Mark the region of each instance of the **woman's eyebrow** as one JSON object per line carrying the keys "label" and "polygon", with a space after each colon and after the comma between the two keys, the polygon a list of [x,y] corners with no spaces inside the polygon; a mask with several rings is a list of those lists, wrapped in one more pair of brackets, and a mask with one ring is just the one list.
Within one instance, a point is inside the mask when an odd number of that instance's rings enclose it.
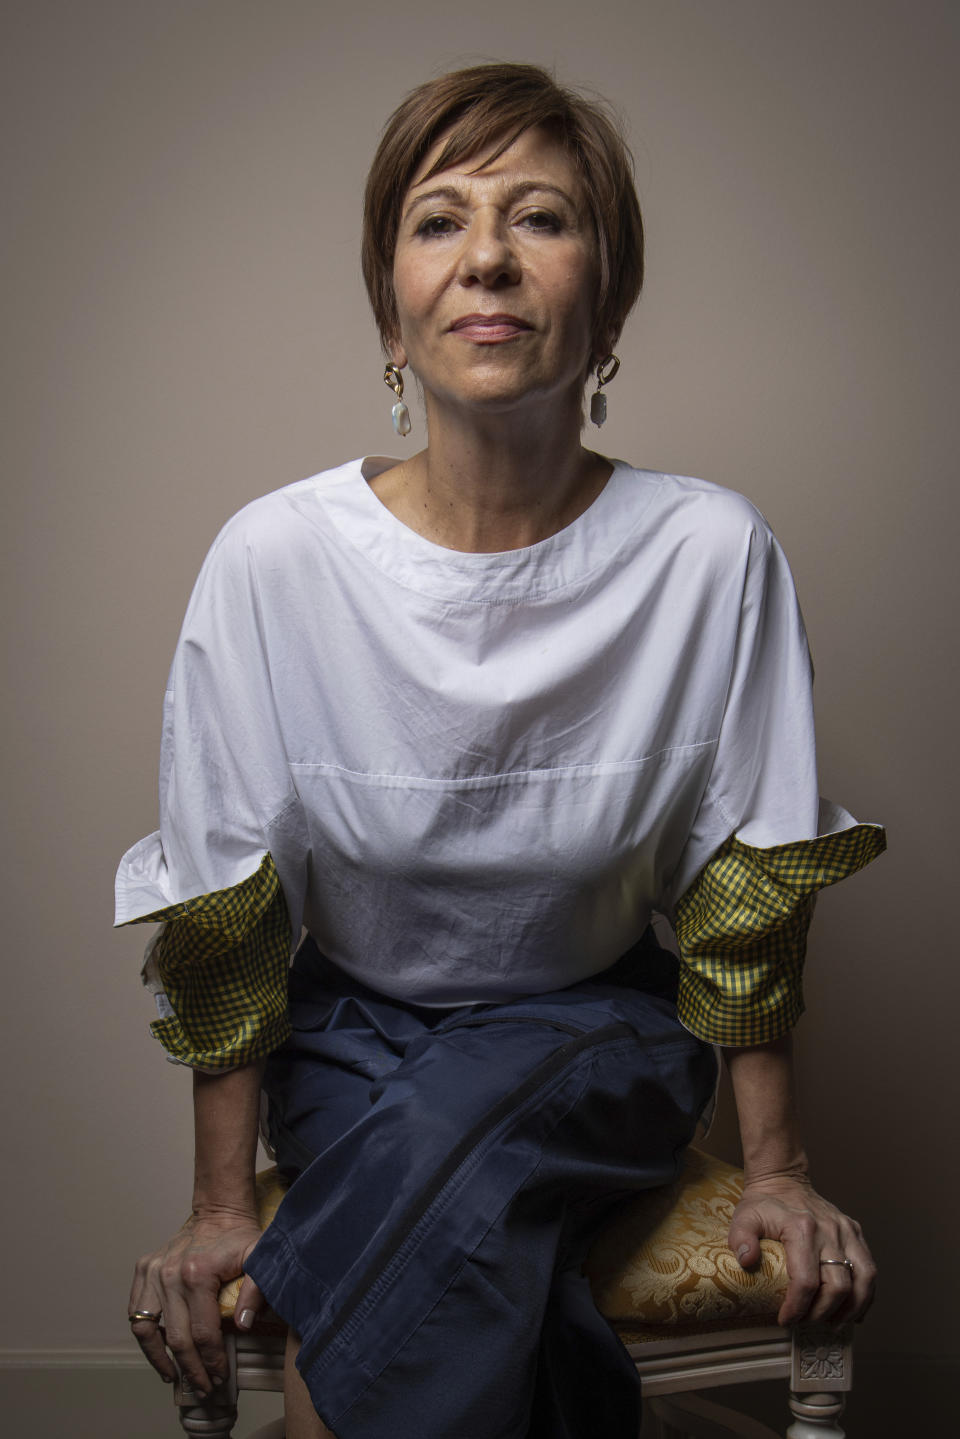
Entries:
{"label": "woman's eyebrow", "polygon": [[463,198],[461,190],[453,186],[440,186],[411,198],[405,208],[405,212],[422,203],[431,203],[438,200],[445,200],[457,202]]}
{"label": "woman's eyebrow", "polygon": [[[528,180],[510,186],[506,193],[506,200],[515,201],[533,193],[550,193],[556,195],[575,210],[579,209],[574,199],[567,191],[549,182],[540,180]],[[442,200],[458,203],[464,200],[464,190],[456,186],[442,185],[410,198],[405,210],[405,214],[422,203],[431,203]]]}

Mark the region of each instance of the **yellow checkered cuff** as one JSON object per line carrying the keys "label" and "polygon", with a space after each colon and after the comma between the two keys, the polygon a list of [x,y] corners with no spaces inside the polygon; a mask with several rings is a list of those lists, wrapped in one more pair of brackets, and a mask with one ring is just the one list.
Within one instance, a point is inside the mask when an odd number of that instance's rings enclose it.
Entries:
{"label": "yellow checkered cuff", "polygon": [[290,922],[273,859],[267,853],[257,871],[237,886],[196,897],[140,918],[135,922],[158,921],[165,924],[152,955],[165,998],[165,1016],[151,1023],[151,1031],[175,1061],[204,1070],[230,1069],[264,1056],[284,1042],[290,1032],[287,1010],[287,976],[290,946]]}
{"label": "yellow checkered cuff", "polygon": [[772,1040],[790,1029],[803,1011],[802,973],[807,931],[816,892],[861,869],[884,850],[886,843],[882,827],[858,825],[818,838],[765,848],[755,848],[732,836],[710,860],[676,906],[676,931],[682,958],[677,1009],[682,1023],[702,1040],[725,1046],[750,1046]]}

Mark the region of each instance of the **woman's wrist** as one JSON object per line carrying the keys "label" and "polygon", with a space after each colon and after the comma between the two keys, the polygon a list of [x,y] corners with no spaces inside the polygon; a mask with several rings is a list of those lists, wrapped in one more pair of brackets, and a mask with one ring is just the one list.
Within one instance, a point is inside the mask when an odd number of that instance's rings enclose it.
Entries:
{"label": "woman's wrist", "polygon": [[194,1073],[195,1165],[193,1213],[196,1218],[234,1216],[240,1219],[256,1218],[255,1171],[259,1124],[260,1092],[263,1063],[258,1062],[216,1075]]}
{"label": "woman's wrist", "polygon": [[203,1163],[198,1159],[195,1171],[191,1211],[196,1220],[233,1216],[246,1219],[257,1217],[255,1162],[253,1156],[240,1155],[222,1165]]}
{"label": "woman's wrist", "polygon": [[796,1116],[788,1095],[781,1093],[778,1102],[773,1102],[769,1113],[762,1105],[753,1105],[748,1094],[740,1106],[742,1157],[745,1183],[750,1184],[786,1178],[806,1181],[808,1174],[808,1157],[801,1138]]}
{"label": "woman's wrist", "polygon": [[794,1097],[792,1071],[792,1047],[790,1036],[786,1035],[768,1043],[752,1047],[724,1049],[724,1056],[731,1077],[737,1108],[746,1185],[761,1185],[786,1180],[807,1182],[808,1163],[800,1132]]}
{"label": "woman's wrist", "polygon": [[193,1203],[190,1207],[190,1214],[193,1219],[205,1220],[256,1219],[258,1212],[256,1208],[256,1181],[251,1176],[249,1186],[238,1176],[236,1183],[228,1192],[225,1188],[222,1193],[206,1194],[197,1193],[196,1186],[193,1192]]}
{"label": "woman's wrist", "polygon": [[806,1153],[802,1149],[788,1159],[773,1159],[762,1155],[749,1160],[745,1156],[743,1167],[745,1189],[753,1187],[772,1190],[785,1182],[810,1186]]}

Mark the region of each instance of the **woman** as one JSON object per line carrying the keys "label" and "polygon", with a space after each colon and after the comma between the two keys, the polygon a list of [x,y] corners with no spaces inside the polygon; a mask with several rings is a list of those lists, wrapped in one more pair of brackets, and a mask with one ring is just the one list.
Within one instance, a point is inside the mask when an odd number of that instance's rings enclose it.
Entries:
{"label": "woman", "polygon": [[[639,1414],[633,1369],[590,1304],[579,1261],[604,1208],[627,1191],[668,1181],[713,1092],[715,1043],[725,1047],[742,1131],[747,1184],[729,1238],[745,1268],[757,1262],[761,1237],[782,1239],[792,1280],[779,1318],[860,1318],[871,1301],[874,1267],[857,1225],[811,1189],[791,1095],[789,1031],[802,1009],[799,975],[812,892],[863,865],[882,848],[882,833],[831,807],[819,836],[807,650],[788,568],[765,522],[744,499],[703,482],[631,469],[581,445],[583,383],[597,375],[591,415],[602,423],[617,337],[642,283],[642,228],[625,147],[604,113],[530,66],[489,65],[450,74],[417,89],[390,119],[367,184],[363,269],[386,352],[398,434],[409,430],[402,376],[409,369],[422,385],[430,443],[410,459],[353,462],[255,501],[225,528],[206,561],[187,615],[167,695],[160,830],[124,856],[117,921],[164,920],[145,967],[162,1011],[154,1030],[174,1057],[195,1067],[197,1162],[193,1216],[177,1237],[138,1264],[128,1312],[146,1357],[169,1380],[173,1353],[194,1387],[209,1393],[225,1373],[215,1302],[219,1284],[245,1270],[236,1321],[246,1327],[265,1298],[291,1325],[286,1391],[287,1434],[352,1436],[634,1435]],[[267,1236],[257,1232],[252,1184],[261,1083],[279,1164],[295,1182]],[[655,910],[673,918],[683,959],[679,969],[647,930]],[[289,946],[307,929],[286,986]]]}

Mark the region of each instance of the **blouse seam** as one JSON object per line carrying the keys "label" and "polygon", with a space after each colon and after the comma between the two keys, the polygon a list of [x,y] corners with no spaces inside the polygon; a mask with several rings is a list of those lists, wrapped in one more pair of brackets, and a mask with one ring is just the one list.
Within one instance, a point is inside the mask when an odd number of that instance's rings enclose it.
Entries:
{"label": "blouse seam", "polygon": [[499,771],[492,774],[468,777],[450,777],[356,770],[326,761],[288,761],[292,770],[322,770],[361,780],[385,780],[439,786],[479,787],[498,780],[531,778],[535,777],[635,769],[663,757],[710,748],[718,742],[715,738],[682,745],[668,746],[635,759],[602,761],[573,765]]}

